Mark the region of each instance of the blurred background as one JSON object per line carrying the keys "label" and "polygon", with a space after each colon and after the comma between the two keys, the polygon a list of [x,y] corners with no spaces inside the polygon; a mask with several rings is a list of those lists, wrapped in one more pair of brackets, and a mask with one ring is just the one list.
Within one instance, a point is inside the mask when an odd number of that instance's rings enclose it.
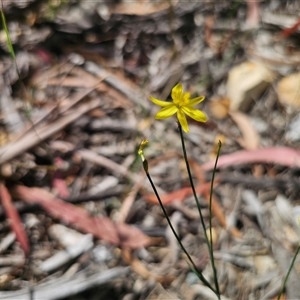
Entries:
{"label": "blurred background", "polygon": [[[151,174],[173,223],[188,251],[208,279],[213,279],[204,238],[184,163],[176,119],[153,120],[158,109],[149,100],[149,95],[162,100],[170,99],[171,89],[179,82],[195,97],[203,95],[206,99],[197,107],[208,115],[209,121],[201,124],[189,119],[190,132],[185,135],[189,157],[204,216],[208,224],[209,188],[218,142],[223,142],[213,196],[213,233],[216,261],[223,299],[276,299],[290,262],[299,243],[299,231],[300,103],[300,2],[279,0],[178,1],[142,1],[1,0],[2,26],[0,33],[0,198],[0,299],[122,299],[126,300],[163,299],[215,299],[190,270],[171,232],[143,172],[137,150],[142,139],[147,138],[150,142],[145,151]],[[299,262],[297,259],[282,299],[300,299]]]}

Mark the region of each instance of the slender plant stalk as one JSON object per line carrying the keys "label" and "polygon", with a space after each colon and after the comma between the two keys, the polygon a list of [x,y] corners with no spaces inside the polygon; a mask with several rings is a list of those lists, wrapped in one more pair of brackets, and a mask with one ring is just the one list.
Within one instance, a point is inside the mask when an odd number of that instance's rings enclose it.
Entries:
{"label": "slender plant stalk", "polygon": [[300,244],[299,244],[296,251],[289,268],[284,280],[284,281],[279,294],[277,298],[277,300],[281,300],[280,299],[283,293],[288,279],[294,264],[297,256],[300,250]]}
{"label": "slender plant stalk", "polygon": [[[1,6],[0,13],[2,26],[6,35],[6,41],[10,56],[11,56],[17,75],[17,81],[19,86],[27,96],[25,97],[29,99],[28,93],[21,78],[19,69],[17,63],[16,56],[12,42],[8,27],[7,28],[7,23],[6,18],[4,12],[3,0],[0,0]],[[28,107],[27,106],[29,105],[26,105],[25,116],[31,123],[33,125]]]}
{"label": "slender plant stalk", "polygon": [[216,289],[218,293],[220,293],[219,286],[217,278],[217,272],[215,264],[214,256],[213,251],[213,247],[212,228],[212,199],[213,191],[215,176],[218,160],[219,158],[222,145],[221,141],[219,141],[218,144],[218,149],[214,167],[212,175],[210,192],[209,205],[209,230],[210,234],[211,250],[211,258],[212,267],[214,275]]}
{"label": "slender plant stalk", "polygon": [[10,34],[7,25],[6,19],[4,13],[3,7],[3,3],[1,0],[1,17],[2,25],[6,35],[7,41],[7,45],[11,56],[14,61],[16,60],[16,58],[14,50],[10,36]]}
{"label": "slender plant stalk", "polygon": [[217,292],[205,278],[202,273],[198,269],[191,257],[183,245],[171,222],[166,211],[164,206],[158,193],[154,183],[148,171],[148,163],[146,159],[141,155],[141,156],[143,160],[143,164],[144,170],[153,190],[158,200],[162,210],[173,233],[181,248],[187,257],[191,268],[197,275],[200,280],[217,295]]}
{"label": "slender plant stalk", "polygon": [[[17,75],[17,80],[18,84],[23,91],[27,94],[26,88],[25,87],[23,83],[21,78],[19,69],[17,63],[16,56],[12,42],[9,30],[7,26],[7,23],[6,18],[4,13],[3,0],[0,0],[1,6],[0,12],[1,18],[2,27],[3,27],[6,37],[6,43],[16,71]],[[31,122],[31,120],[27,113],[25,115]]]}
{"label": "slender plant stalk", "polygon": [[[220,298],[220,293],[219,288],[214,260],[213,253],[212,244],[209,240],[208,235],[206,231],[206,228],[199,200],[196,193],[195,187],[193,181],[191,172],[187,156],[186,150],[183,133],[181,125],[178,123],[179,130],[181,139],[182,147],[185,161],[187,170],[188,172],[189,179],[193,193],[197,206],[197,207],[199,214],[202,227],[203,227],[205,239],[208,249],[210,257],[210,258],[213,268],[214,279],[216,287],[216,294],[219,300]],[[210,210],[210,219],[212,218],[211,213],[211,207]],[[212,193],[212,188],[211,190],[211,195]]]}
{"label": "slender plant stalk", "polygon": [[11,57],[14,63],[18,77],[18,80],[20,80],[20,73],[17,65],[15,52],[12,43],[9,31],[8,29],[6,20],[4,12],[3,1],[1,0],[1,10],[0,12],[1,16],[1,20],[4,31],[6,35],[7,42],[7,46]]}

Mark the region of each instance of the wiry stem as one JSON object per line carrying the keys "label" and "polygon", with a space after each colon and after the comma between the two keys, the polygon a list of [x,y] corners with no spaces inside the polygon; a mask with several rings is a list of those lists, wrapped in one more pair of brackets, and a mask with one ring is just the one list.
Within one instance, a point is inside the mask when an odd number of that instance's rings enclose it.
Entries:
{"label": "wiry stem", "polygon": [[213,251],[213,247],[212,228],[212,199],[213,189],[215,177],[216,170],[219,157],[220,156],[220,152],[222,145],[221,141],[219,141],[218,145],[218,149],[214,167],[212,175],[210,192],[209,205],[209,224],[210,238],[211,248],[210,246],[211,252],[211,259],[212,267],[214,275],[215,284],[218,294],[220,294],[218,281],[217,276],[217,272],[215,264],[214,256]]}
{"label": "wiry stem", "polygon": [[277,300],[280,300],[281,296],[282,295],[286,285],[288,279],[294,264],[297,256],[300,250],[300,244],[299,244],[296,251],[289,268],[287,273],[279,294],[277,298]]}
{"label": "wiry stem", "polygon": [[218,296],[217,292],[205,278],[202,273],[198,269],[191,257],[183,245],[171,222],[166,211],[164,206],[159,195],[150,175],[148,171],[148,164],[146,158],[143,162],[144,169],[146,173],[148,179],[156,196],[158,200],[162,210],[173,233],[181,248],[187,257],[190,264],[191,269],[195,272],[200,280]]}
{"label": "wiry stem", "polygon": [[[215,292],[218,298],[219,300],[220,298],[220,294],[218,282],[217,278],[217,274],[214,262],[214,258],[213,254],[212,243],[209,241],[203,216],[199,200],[196,193],[195,187],[193,181],[191,172],[187,156],[185,144],[183,134],[182,128],[180,124],[179,125],[178,123],[181,140],[183,152],[189,179],[193,193],[197,206],[197,207],[199,214],[201,223],[204,233],[205,239],[208,249],[213,270],[214,275],[214,279],[216,287],[216,292]],[[210,210],[210,219],[212,218],[211,213],[211,207]],[[211,191],[211,197],[212,195],[212,189]],[[211,226],[211,221],[210,224]]]}

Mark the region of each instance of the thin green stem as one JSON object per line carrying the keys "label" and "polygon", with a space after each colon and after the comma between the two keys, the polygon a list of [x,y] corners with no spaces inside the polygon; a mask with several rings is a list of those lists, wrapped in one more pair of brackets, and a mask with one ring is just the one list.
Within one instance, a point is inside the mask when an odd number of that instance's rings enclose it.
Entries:
{"label": "thin green stem", "polygon": [[7,26],[7,23],[6,18],[4,12],[3,0],[0,0],[1,4],[0,15],[1,13],[1,21],[3,29],[6,35],[6,41],[9,52],[14,64],[18,77],[18,83],[21,87],[22,85],[19,69],[17,65],[16,56],[12,42],[9,30]]}
{"label": "thin green stem", "polygon": [[162,210],[173,233],[181,248],[187,257],[190,263],[190,266],[192,269],[197,275],[201,281],[217,295],[218,295],[216,291],[206,279],[198,269],[191,257],[183,245],[171,222],[166,211],[159,195],[150,175],[148,171],[148,165],[147,160],[144,160],[143,165],[144,165],[144,169],[146,173],[147,177],[156,196],[158,200]]}
{"label": "thin green stem", "polygon": [[218,149],[214,167],[212,175],[210,192],[209,205],[209,230],[210,234],[211,250],[211,258],[212,267],[214,275],[215,284],[217,292],[220,294],[219,286],[217,278],[217,272],[215,264],[214,256],[213,251],[213,247],[212,228],[212,199],[213,191],[215,176],[218,160],[219,158],[222,145],[221,141],[219,141],[218,145]]}
{"label": "thin green stem", "polygon": [[281,297],[285,288],[286,284],[292,269],[295,262],[297,256],[300,250],[300,243],[297,248],[296,252],[293,258],[287,273],[279,294],[277,298],[277,300],[280,300]]}
{"label": "thin green stem", "polygon": [[4,13],[3,7],[3,3],[1,0],[1,16],[2,24],[4,31],[6,35],[7,40],[7,44],[10,54],[14,61],[16,60],[16,58],[14,50],[10,36],[10,34],[7,25],[6,19]]}
{"label": "thin green stem", "polygon": [[16,70],[18,76],[18,80],[20,77],[20,73],[17,65],[15,52],[14,49],[10,35],[7,25],[6,17],[5,16],[4,12],[3,1],[1,0],[1,10],[0,12],[1,16],[1,20],[4,31],[6,35],[7,42],[7,46],[10,54],[13,60]]}
{"label": "thin green stem", "polygon": [[[203,228],[205,239],[208,249],[212,265],[214,265],[213,248],[212,250],[211,244],[209,240],[208,235],[206,231],[206,228],[201,208],[199,200],[196,193],[195,187],[193,181],[191,172],[187,156],[187,154],[184,139],[182,128],[180,124],[178,124],[181,140],[183,152],[187,170],[188,172],[189,179],[193,193],[193,195],[195,199],[200,218],[201,224]],[[218,299],[220,299],[220,295],[218,282],[216,277],[217,275],[215,271],[213,266],[214,278],[216,285],[216,294],[218,297]]]}
{"label": "thin green stem", "polygon": [[202,212],[199,200],[196,193],[195,187],[193,181],[191,172],[190,167],[188,161],[185,144],[183,135],[182,128],[180,124],[178,124],[181,138],[182,147],[187,170],[193,194],[194,197],[196,202],[198,211],[200,216],[201,225],[202,225],[207,246],[210,248],[210,244],[208,238],[206,230],[206,228]]}

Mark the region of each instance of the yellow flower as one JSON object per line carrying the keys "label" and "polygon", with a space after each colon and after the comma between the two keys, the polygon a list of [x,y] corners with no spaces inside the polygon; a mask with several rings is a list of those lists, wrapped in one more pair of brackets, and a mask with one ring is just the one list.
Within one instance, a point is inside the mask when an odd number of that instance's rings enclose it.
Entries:
{"label": "yellow flower", "polygon": [[203,101],[205,97],[203,96],[197,97],[190,100],[190,93],[184,92],[182,84],[177,84],[172,90],[171,95],[173,102],[162,101],[150,96],[150,100],[155,104],[162,107],[158,112],[155,117],[157,119],[164,119],[168,118],[177,113],[177,117],[180,124],[182,128],[185,132],[189,131],[187,120],[185,115],[186,115],[199,122],[207,122],[207,116],[201,111],[192,107]]}

